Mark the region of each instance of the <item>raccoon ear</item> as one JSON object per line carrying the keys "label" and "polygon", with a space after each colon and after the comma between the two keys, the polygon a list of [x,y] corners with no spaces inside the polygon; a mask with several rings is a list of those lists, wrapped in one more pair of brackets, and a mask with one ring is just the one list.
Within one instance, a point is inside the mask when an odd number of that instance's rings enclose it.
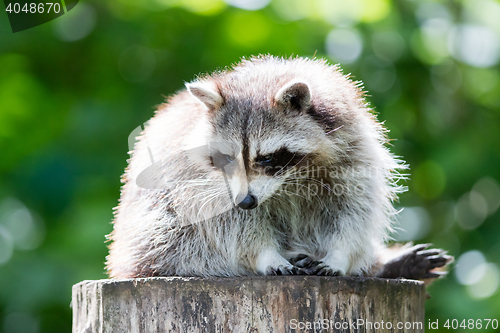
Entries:
{"label": "raccoon ear", "polygon": [[303,110],[307,108],[311,105],[311,96],[310,89],[307,83],[301,81],[297,81],[293,80],[288,83],[281,88],[277,93],[275,97],[276,103],[281,105],[287,108],[291,108],[297,110]]}
{"label": "raccoon ear", "polygon": [[207,106],[210,111],[212,111],[221,106],[223,102],[222,96],[218,93],[216,88],[214,84],[210,82],[196,81],[190,83],[186,83],[185,85],[190,94]]}

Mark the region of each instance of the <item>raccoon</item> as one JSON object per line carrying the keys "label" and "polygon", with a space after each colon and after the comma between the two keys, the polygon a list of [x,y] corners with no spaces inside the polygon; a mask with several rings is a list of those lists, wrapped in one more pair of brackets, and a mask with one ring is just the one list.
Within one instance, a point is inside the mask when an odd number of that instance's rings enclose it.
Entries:
{"label": "raccoon", "polygon": [[200,77],[160,106],[139,138],[124,176],[120,202],[116,210],[106,267],[111,278],[163,276],[234,277],[239,276],[309,274],[335,276],[339,275],[421,278],[434,278],[444,274],[434,269],[450,263],[453,258],[441,250],[427,249],[428,244],[391,249],[385,245],[396,213],[393,202],[405,188],[398,184],[407,166],[387,149],[387,131],[378,121],[365,99],[361,84],[353,81],[336,66],[319,59],[258,56],[243,61],[229,69]]}

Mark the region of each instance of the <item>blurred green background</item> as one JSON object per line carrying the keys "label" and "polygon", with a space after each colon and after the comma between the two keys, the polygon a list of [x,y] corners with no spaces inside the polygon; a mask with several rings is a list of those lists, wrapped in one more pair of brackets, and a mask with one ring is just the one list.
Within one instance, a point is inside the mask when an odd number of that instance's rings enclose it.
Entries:
{"label": "blurred green background", "polygon": [[[400,217],[402,230],[395,235],[396,239],[430,243],[447,250],[458,259],[448,277],[428,288],[432,298],[426,302],[426,320],[439,321],[441,330],[446,319],[500,319],[499,265],[500,261],[500,66],[500,2],[493,0],[434,1],[388,0],[176,0],[85,0],[67,14],[46,24],[15,34],[11,32],[6,12],[0,13],[0,333],[71,332],[71,286],[81,280],[106,278],[103,264],[107,251],[104,236],[111,231],[112,209],[119,199],[120,177],[126,165],[129,133],[152,116],[156,106],[199,73],[219,69],[238,61],[241,57],[265,53],[281,56],[295,55],[325,57],[365,83],[370,102],[390,130],[394,152],[404,157],[411,167],[408,192],[402,195],[398,207],[406,207]],[[481,332],[493,332],[491,325],[486,331],[484,320]]]}

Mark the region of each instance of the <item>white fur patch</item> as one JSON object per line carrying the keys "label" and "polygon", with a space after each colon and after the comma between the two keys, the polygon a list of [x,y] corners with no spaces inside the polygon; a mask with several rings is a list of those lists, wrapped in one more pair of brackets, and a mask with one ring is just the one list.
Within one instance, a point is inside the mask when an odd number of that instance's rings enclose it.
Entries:
{"label": "white fur patch", "polygon": [[269,267],[276,268],[281,265],[288,267],[294,267],[273,248],[264,248],[259,254],[256,261],[256,266],[257,272],[264,275]]}
{"label": "white fur patch", "polygon": [[346,274],[350,267],[350,261],[346,252],[348,251],[343,252],[338,250],[330,250],[327,255],[322,261],[323,263],[327,265],[335,272],[339,272],[342,276]]}

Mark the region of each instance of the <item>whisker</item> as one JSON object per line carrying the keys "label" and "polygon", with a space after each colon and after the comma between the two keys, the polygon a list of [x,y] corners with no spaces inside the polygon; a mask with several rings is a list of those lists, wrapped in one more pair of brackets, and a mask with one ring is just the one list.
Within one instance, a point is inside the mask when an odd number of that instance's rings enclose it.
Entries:
{"label": "whisker", "polygon": [[342,125],[326,133],[327,136],[329,134],[336,131],[344,126],[345,125]]}

